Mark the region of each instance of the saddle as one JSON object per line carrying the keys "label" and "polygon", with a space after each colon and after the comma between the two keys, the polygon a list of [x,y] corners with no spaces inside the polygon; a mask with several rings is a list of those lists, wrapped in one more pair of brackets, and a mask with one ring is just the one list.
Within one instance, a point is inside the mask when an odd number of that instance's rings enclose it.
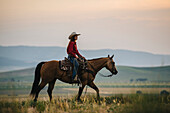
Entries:
{"label": "saddle", "polygon": [[[60,69],[64,71],[71,71],[73,69],[73,65],[68,58],[65,57],[64,60],[59,61]],[[87,61],[85,59],[81,58],[78,59],[79,65],[79,69],[83,70],[86,69],[87,69]]]}
{"label": "saddle", "polygon": [[73,65],[68,58],[65,57],[65,59],[60,61],[59,60],[60,69],[64,71],[67,71],[72,70],[73,66]]}

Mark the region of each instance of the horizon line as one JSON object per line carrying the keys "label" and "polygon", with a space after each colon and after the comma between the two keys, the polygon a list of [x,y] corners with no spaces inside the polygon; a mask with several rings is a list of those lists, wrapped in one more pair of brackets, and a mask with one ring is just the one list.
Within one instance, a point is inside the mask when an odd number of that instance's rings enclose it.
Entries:
{"label": "horizon line", "polygon": [[[122,50],[134,52],[140,52],[147,53],[155,55],[170,55],[170,54],[164,54],[158,53],[154,53],[146,51],[133,50],[127,49],[112,49],[108,48],[105,48],[101,49],[78,49],[81,51],[92,51],[105,50]],[[46,46],[48,45],[44,46],[38,45],[40,46],[36,45],[0,45],[0,47],[55,47],[66,48],[68,47],[58,46]]]}

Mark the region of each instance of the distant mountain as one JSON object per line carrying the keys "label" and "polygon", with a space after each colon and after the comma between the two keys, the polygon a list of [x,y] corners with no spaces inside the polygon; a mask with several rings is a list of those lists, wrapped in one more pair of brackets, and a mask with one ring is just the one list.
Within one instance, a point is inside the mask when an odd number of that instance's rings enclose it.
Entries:
{"label": "distant mountain", "polygon": [[34,67],[35,65],[35,63],[29,63],[25,61],[18,60],[10,58],[0,57],[0,71],[2,71],[2,72],[11,70],[22,69],[30,67]]}
{"label": "distant mountain", "polygon": [[[10,46],[8,47],[4,46],[0,46],[0,72],[4,65],[6,65],[11,66],[16,66],[20,65],[27,66],[31,64],[32,65],[36,66],[37,63],[41,61],[58,60],[60,60],[67,56],[66,52],[66,48],[62,47],[45,47],[25,46]],[[99,50],[80,50],[80,53],[88,59],[98,58],[101,57],[106,57],[109,53],[110,55],[114,54],[115,55],[114,59],[117,65],[136,66],[155,66],[170,65],[170,55],[163,55],[153,54],[145,52],[134,51],[126,50],[118,50],[106,49],[103,49]],[[9,67],[9,70],[13,69],[11,68]]]}
{"label": "distant mountain", "polygon": [[90,57],[106,56],[108,54],[113,54],[115,55],[114,59],[115,59],[116,64],[120,65],[133,66],[141,67],[145,66],[146,67],[155,66],[170,65],[170,55],[161,55],[155,54],[144,52],[135,51],[125,50],[114,50],[108,49],[104,49],[102,50],[86,50],[88,51],[83,50],[82,53],[87,56]]}
{"label": "distant mountain", "polygon": [[[98,74],[96,77],[95,82],[98,83],[109,83],[107,84],[114,83],[118,83],[131,82],[135,82],[138,80],[145,80],[146,82],[150,81],[159,82],[170,82],[170,66],[156,67],[134,67],[122,66],[118,66],[117,68],[119,73],[116,75],[112,75],[114,76],[110,78],[106,77],[102,77]],[[34,79],[34,72],[35,68],[28,68],[30,69],[26,69],[20,70],[12,71],[0,73],[0,82],[13,81],[25,81],[30,82],[32,83]],[[109,75],[111,73],[107,71],[109,70],[103,69],[99,72],[105,75]]]}
{"label": "distant mountain", "polygon": [[1,52],[0,56],[3,57],[19,60],[25,61],[28,62],[39,62],[43,60],[60,59],[61,59],[65,56],[66,56],[65,48],[61,47],[37,47],[33,46],[35,47],[29,46],[10,46],[8,47],[0,46],[0,54]]}
{"label": "distant mountain", "polygon": [[0,66],[31,66],[32,64],[33,63],[28,63],[24,61],[13,59],[12,58],[0,57]]}

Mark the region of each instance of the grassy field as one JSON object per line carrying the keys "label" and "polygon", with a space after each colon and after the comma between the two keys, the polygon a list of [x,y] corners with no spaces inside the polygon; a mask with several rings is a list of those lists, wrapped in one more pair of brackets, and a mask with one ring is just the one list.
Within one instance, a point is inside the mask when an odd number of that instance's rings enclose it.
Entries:
{"label": "grassy field", "polygon": [[[81,98],[83,102],[78,102],[75,100],[78,90],[78,86],[73,86],[69,84],[63,83],[57,80],[55,87],[53,91],[53,99],[51,103],[48,97],[47,90],[48,86],[45,87],[40,93],[37,103],[33,102],[31,98],[29,98],[29,94],[31,90],[32,84],[34,77],[34,68],[27,69],[2,73],[0,73],[0,113],[35,113],[39,112],[50,113],[58,113],[62,112],[69,113],[85,113],[83,112],[92,113],[97,113],[95,112],[103,113],[107,112],[120,113],[170,113],[170,95],[160,95],[160,92],[164,90],[170,92],[170,66],[159,67],[147,68],[142,68],[122,66],[118,66],[119,74],[110,78],[104,78],[97,76],[95,80],[96,85],[99,87],[101,97],[100,101],[101,101],[100,105],[96,100],[96,92],[92,89],[88,87],[87,90],[87,94],[85,95],[86,88],[85,88]],[[101,73],[108,74],[107,70],[102,70]],[[145,81],[137,81],[137,79],[148,79]],[[135,94],[140,90],[143,94]]]}
{"label": "grassy field", "polygon": [[[111,113],[109,112],[116,113],[170,113],[170,95],[160,95],[160,92],[163,90],[170,92],[170,87],[162,87],[170,84],[168,83],[139,83],[133,84],[135,83],[126,84],[128,83],[116,84],[97,84],[99,87],[101,98],[101,103],[99,104],[96,100],[96,92],[88,86],[87,90],[87,94],[85,95],[86,88],[85,88],[81,98],[83,102],[81,103],[76,101],[76,95],[78,91],[78,86],[73,86],[68,84],[62,85],[64,84],[57,84],[53,91],[53,99],[50,103],[47,92],[47,87],[44,88],[40,93],[37,103],[34,103],[30,97],[29,99],[29,95],[31,88],[31,84],[26,82],[25,85],[20,84],[16,84],[16,82],[11,82],[4,86],[1,83],[0,96],[0,113],[39,113],[37,112],[46,113],[85,113],[83,112],[92,113]],[[134,85],[137,86],[145,86],[147,87],[129,87]],[[141,91],[143,94],[136,94],[137,91]],[[161,86],[153,88],[147,86]],[[120,87],[114,87],[116,86],[122,86]],[[129,86],[127,87],[121,87],[123,86]]]}
{"label": "grassy field", "polygon": [[52,102],[49,101],[47,97],[40,97],[38,101],[36,103],[31,100],[33,99],[21,97],[23,98],[19,98],[12,97],[8,98],[0,98],[0,113],[35,113],[39,112],[46,113],[85,113],[83,112],[92,113],[111,113],[109,112],[116,113],[169,113],[170,111],[170,96],[165,95],[151,94],[139,94],[141,95],[134,94],[130,94],[125,96],[123,95],[105,96],[101,96],[100,100],[100,104],[96,99],[96,96],[92,95],[86,95],[81,98],[82,102],[78,102],[75,100],[77,96],[72,96],[68,97],[58,96],[53,98]]}
{"label": "grassy field", "polygon": [[[170,111],[170,95],[160,95],[160,92],[163,90],[170,92],[170,88],[99,88],[101,97],[100,100],[100,105],[99,103],[96,99],[96,92],[92,89],[88,87],[87,92],[87,94],[85,94],[85,88],[81,98],[82,102],[77,102],[76,99],[78,88],[55,88],[53,92],[53,99],[50,103],[49,98],[46,89],[42,90],[40,94],[37,103],[33,102],[33,99],[29,97],[29,93],[31,93],[27,90],[7,90],[9,91],[11,95],[5,95],[7,94],[0,95],[0,113],[39,113],[37,112],[46,113],[85,113],[83,112],[92,113],[169,113]],[[142,94],[136,94],[137,90],[142,92]]]}
{"label": "grassy field", "polygon": [[[141,91],[143,94],[160,94],[161,91],[165,90],[169,92],[170,92],[170,88],[99,88],[101,96],[102,95],[109,95],[124,94],[122,95],[131,94],[136,94],[137,91]],[[78,92],[78,88],[63,88],[63,90],[67,90],[68,92],[73,91],[71,92],[76,92],[76,93]],[[87,92],[88,93],[94,93],[92,94],[96,93],[93,89],[88,87]],[[86,90],[87,89],[84,89],[84,93]]]}
{"label": "grassy field", "polygon": [[[161,94],[159,93],[163,90],[168,90],[166,91],[170,92],[170,84],[169,82],[161,83],[144,83],[140,82],[142,83],[123,83],[101,84],[102,83],[98,84],[99,83],[95,84],[99,87],[100,93],[100,94],[104,95],[117,94],[135,94],[137,90],[138,91],[142,91],[144,93],[151,94],[149,93]],[[32,85],[32,83],[28,82],[0,82],[0,95],[16,96],[19,95],[27,95],[30,93]],[[53,93],[57,95],[68,95],[77,94],[78,90],[79,89],[77,85],[73,85],[73,86],[70,84],[56,83],[54,88]],[[48,85],[39,93],[43,94],[47,94],[47,91]],[[94,90],[89,87],[87,88],[87,92],[94,92]],[[85,92],[86,88],[86,86],[84,90]]]}

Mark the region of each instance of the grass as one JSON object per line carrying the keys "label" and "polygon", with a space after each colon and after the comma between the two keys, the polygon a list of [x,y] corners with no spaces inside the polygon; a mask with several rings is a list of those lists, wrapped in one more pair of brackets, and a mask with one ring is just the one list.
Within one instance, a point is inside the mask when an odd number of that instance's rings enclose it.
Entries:
{"label": "grass", "polygon": [[[159,88],[157,87],[166,88],[170,88],[170,82],[125,82],[113,83],[107,82],[109,83],[96,83],[96,84],[98,87],[111,88],[109,87],[114,88],[112,87],[117,88],[123,87],[130,88],[134,88],[138,87],[143,88],[141,87],[148,88],[155,88],[153,87]],[[32,87],[32,82],[17,82],[13,81],[15,82],[0,82],[0,90],[14,90],[29,89],[29,91]],[[55,83],[55,88],[78,88],[77,85],[73,86],[69,84],[64,83],[57,81],[56,85]]]}
{"label": "grass", "polygon": [[71,112],[78,113],[85,113],[83,112],[92,113],[103,113],[111,113],[109,112],[118,113],[165,113],[169,113],[170,111],[170,96],[166,95],[150,94],[141,94],[139,95],[135,94],[132,94],[128,95],[102,96],[100,99],[100,105],[97,100],[95,95],[87,95],[81,98],[83,102],[77,102],[76,100],[76,96],[68,97],[55,97],[51,103],[47,97],[41,97],[36,103],[31,100],[33,99],[25,98],[15,98],[17,99],[12,98],[0,99],[0,113],[4,113],[8,112],[19,113],[41,112],[48,113],[61,113],[63,112],[68,113],[73,113]]}

